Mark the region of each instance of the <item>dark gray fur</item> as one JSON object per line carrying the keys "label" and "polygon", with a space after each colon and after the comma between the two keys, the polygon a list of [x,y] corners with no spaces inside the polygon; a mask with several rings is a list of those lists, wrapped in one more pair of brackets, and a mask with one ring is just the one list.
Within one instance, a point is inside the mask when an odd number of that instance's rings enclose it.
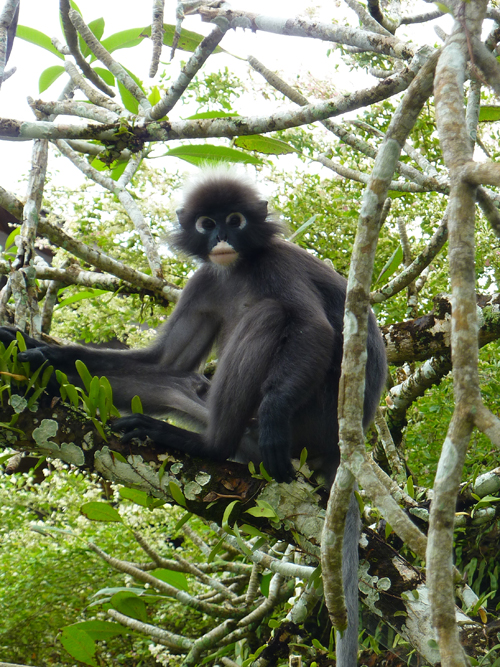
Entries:
{"label": "dark gray fur", "polygon": [[[208,171],[189,188],[178,214],[180,225],[173,239],[174,245],[203,262],[184,289],[178,304],[151,347],[140,350],[106,350],[72,346],[57,348],[26,339],[30,350],[19,357],[38,363],[46,358],[75,382],[79,381],[73,363],[80,358],[92,374],[106,375],[111,382],[117,406],[128,410],[132,396],[139,394],[146,412],[157,415],[184,414],[206,428],[200,434],[142,415],[134,415],[120,419],[115,426],[125,432],[124,440],[149,436],[159,448],[174,449],[215,460],[263,461],[268,472],[279,482],[290,482],[295,474],[290,460],[307,447],[310,465],[332,483],[339,463],[337,405],[342,355],[342,335],[346,280],[311,254],[279,237],[280,225],[267,215],[267,206],[254,186],[228,172]],[[344,577],[350,626],[338,644],[338,666],[355,667],[357,650],[357,565],[359,518],[354,498],[347,519],[344,543]],[[369,316],[363,427],[372,422],[386,378],[386,359],[384,345],[372,311]],[[210,260],[211,250],[223,240],[238,252],[238,259],[230,266],[216,266]],[[215,344],[218,350],[219,364],[207,395],[207,382],[197,373]],[[201,215],[210,217],[206,229],[194,227]],[[248,436],[248,427],[257,419],[257,437]],[[233,213],[241,214],[246,222],[235,228]],[[11,331],[2,329],[0,339],[8,341]]]}

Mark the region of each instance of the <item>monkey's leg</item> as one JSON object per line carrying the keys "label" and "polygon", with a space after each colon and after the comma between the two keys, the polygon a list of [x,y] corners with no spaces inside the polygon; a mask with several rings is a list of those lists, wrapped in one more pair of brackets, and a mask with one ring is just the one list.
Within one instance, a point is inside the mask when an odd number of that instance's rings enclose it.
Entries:
{"label": "monkey's leg", "polygon": [[[134,350],[115,351],[104,348],[97,349],[80,345],[63,346],[49,345],[23,334],[27,348],[26,352],[18,354],[18,359],[23,362],[28,361],[33,371],[42,364],[53,365],[66,374],[71,383],[83,388],[83,383],[75,367],[75,361],[80,358],[88,367],[90,372],[99,376],[106,375],[113,389],[113,402],[121,410],[130,411],[132,398],[136,395],[140,397],[144,409],[151,414],[186,416],[189,422],[204,428],[209,420],[205,399],[210,383],[204,376],[193,372],[166,368],[162,369],[158,363],[155,368],[152,363],[136,357]],[[6,346],[16,339],[16,332],[14,328],[0,327],[0,341]],[[54,375],[48,388],[49,393],[59,394],[59,385]]]}
{"label": "monkey's leg", "polygon": [[[295,415],[316,393],[324,390],[325,377],[331,361],[335,338],[334,332],[328,321],[312,309],[309,313],[304,310],[287,313],[286,326],[280,338],[278,349],[272,357],[266,378],[261,388],[262,396],[258,412],[259,434],[259,444],[263,462],[267,470],[279,481],[285,481],[290,475],[292,471],[290,460],[293,437],[292,430]],[[316,454],[313,447],[309,447],[311,456]]]}
{"label": "monkey's leg", "polygon": [[[279,346],[279,342],[285,327],[286,315],[282,306],[275,301],[266,300],[258,303],[247,312],[232,333],[230,339],[222,350],[217,370],[208,395],[207,405],[209,414],[208,427],[203,435],[184,430],[142,415],[135,415],[118,420],[115,424],[116,429],[125,431],[124,442],[136,437],[140,438],[149,437],[160,446],[179,450],[192,455],[221,461],[234,457],[242,462],[256,459],[253,453],[257,448],[253,438],[243,436],[258,407],[261,396],[261,386],[267,376],[272,358]],[[288,458],[289,469],[286,479],[292,479],[293,471]],[[282,474],[277,481],[285,481]],[[242,456],[237,455],[241,447]]]}
{"label": "monkey's leg", "polygon": [[[257,438],[244,435],[246,430],[257,411],[262,397],[262,388],[267,379],[275,357],[279,350],[282,338],[286,330],[287,316],[286,310],[278,301],[267,299],[257,303],[246,312],[231,335],[222,352],[218,367],[208,397],[208,404],[210,417],[205,439],[210,450],[224,453],[224,458],[233,458],[241,462],[260,462],[262,458]],[[295,474],[290,462],[289,453],[284,452],[281,468],[269,468],[268,472],[279,481],[290,481]]]}

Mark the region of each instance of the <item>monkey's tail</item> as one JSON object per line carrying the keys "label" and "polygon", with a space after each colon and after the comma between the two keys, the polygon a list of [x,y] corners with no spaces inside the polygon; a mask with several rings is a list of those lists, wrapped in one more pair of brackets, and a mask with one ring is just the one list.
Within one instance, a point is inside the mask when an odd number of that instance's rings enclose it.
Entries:
{"label": "monkey's tail", "polygon": [[360,516],[358,503],[353,492],[347,514],[343,543],[343,562],[342,571],[345,601],[348,618],[348,625],[342,636],[336,631],[336,667],[356,667],[357,663],[358,641],[358,623],[359,593],[358,589],[359,541],[361,526]]}

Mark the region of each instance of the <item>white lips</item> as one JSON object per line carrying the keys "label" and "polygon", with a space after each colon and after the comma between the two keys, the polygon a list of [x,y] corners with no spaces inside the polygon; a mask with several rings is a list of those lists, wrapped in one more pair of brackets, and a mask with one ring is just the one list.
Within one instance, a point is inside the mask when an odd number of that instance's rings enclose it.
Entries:
{"label": "white lips", "polygon": [[213,249],[209,255],[209,259],[214,263],[223,266],[227,266],[233,263],[237,258],[238,254],[231,245],[224,241],[220,241]]}

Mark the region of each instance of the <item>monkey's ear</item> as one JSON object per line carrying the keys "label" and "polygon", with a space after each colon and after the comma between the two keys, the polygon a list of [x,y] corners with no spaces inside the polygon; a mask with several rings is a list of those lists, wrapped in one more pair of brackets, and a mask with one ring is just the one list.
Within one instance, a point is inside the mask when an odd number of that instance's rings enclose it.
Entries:
{"label": "monkey's ear", "polygon": [[267,200],[259,200],[256,205],[257,213],[265,217],[268,213],[268,204]]}
{"label": "monkey's ear", "polygon": [[184,212],[184,207],[183,207],[176,209],[176,214],[179,221],[180,223]]}

